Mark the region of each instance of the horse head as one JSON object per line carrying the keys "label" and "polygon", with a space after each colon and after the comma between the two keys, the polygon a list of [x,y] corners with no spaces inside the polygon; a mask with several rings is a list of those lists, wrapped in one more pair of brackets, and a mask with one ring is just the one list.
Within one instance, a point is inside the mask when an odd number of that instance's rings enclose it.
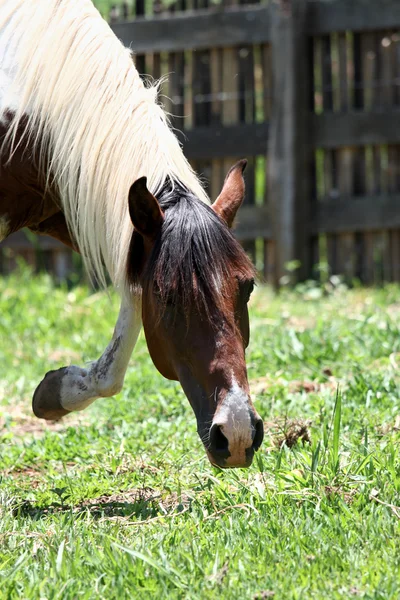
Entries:
{"label": "horse head", "polygon": [[142,177],[132,185],[129,194],[129,210],[134,229],[131,241],[127,269],[129,282],[142,290],[142,319],[149,352],[156,367],[162,375],[171,380],[179,380],[196,416],[198,432],[211,462],[221,467],[248,467],[263,440],[263,424],[251,401],[245,361],[245,350],[249,342],[249,321],[247,304],[254,286],[254,269],[245,253],[232,234],[230,229],[244,196],[243,171],[247,163],[243,159],[229,171],[220,194],[212,206],[208,206],[177,182],[169,182],[156,197],[147,189],[146,178]]}

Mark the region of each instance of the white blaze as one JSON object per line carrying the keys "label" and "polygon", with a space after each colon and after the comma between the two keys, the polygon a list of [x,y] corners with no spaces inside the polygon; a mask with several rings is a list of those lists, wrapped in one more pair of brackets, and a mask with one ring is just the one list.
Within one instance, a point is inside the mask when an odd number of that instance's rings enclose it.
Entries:
{"label": "white blaze", "polygon": [[219,425],[223,433],[228,440],[229,444],[229,449],[232,455],[239,451],[243,452],[252,445],[252,435],[251,412],[248,393],[242,388],[238,384],[233,376],[230,389],[221,404],[214,419],[214,423]]}

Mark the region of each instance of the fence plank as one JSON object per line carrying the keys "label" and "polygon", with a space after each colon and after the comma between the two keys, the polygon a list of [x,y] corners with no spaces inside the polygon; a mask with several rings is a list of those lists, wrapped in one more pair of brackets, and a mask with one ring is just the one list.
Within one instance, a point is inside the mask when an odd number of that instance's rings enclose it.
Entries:
{"label": "fence plank", "polygon": [[[345,198],[349,203],[355,201],[352,197],[354,186],[353,180],[356,155],[353,148],[345,147],[337,151],[338,155],[338,185],[340,198]],[[337,236],[337,272],[344,275],[347,280],[351,280],[355,275],[355,270],[356,266],[354,249],[355,240],[353,231],[348,231]]]}
{"label": "fence plank", "polygon": [[116,35],[126,46],[134,48],[136,53],[157,52],[165,51],[174,52],[192,49],[203,49],[232,46],[237,46],[251,42],[255,44],[268,42],[270,38],[270,15],[269,6],[262,6],[240,7],[219,8],[180,13],[168,17],[146,18],[137,18],[133,21],[114,23],[112,28]]}
{"label": "fence plank", "polygon": [[270,240],[272,235],[271,227],[269,223],[269,215],[267,206],[245,205],[240,208],[235,226],[235,236],[240,240],[247,240],[258,237]]}
{"label": "fence plank", "polygon": [[400,138],[400,111],[394,109],[383,112],[361,111],[345,113],[331,113],[316,115],[312,115],[312,135],[314,144],[319,147],[326,148],[333,148],[343,146],[370,145],[388,143],[397,143]]}
{"label": "fence plank", "polygon": [[283,47],[285,52],[273,52],[273,105],[270,136],[269,140],[268,177],[273,217],[273,225],[276,244],[276,265],[275,284],[279,285],[281,277],[288,274],[286,267],[287,263],[295,259],[300,260],[301,268],[294,274],[289,274],[293,279],[307,277],[310,272],[310,248],[308,231],[309,189],[309,178],[304,175],[310,168],[311,157],[307,141],[308,137],[307,132],[309,109],[307,46],[307,40],[304,34],[304,25],[307,6],[300,0],[293,0],[289,11],[284,11],[282,6],[271,5],[272,17],[272,42],[276,48]]}
{"label": "fence plank", "polygon": [[[388,151],[388,165],[389,187],[389,193],[394,194],[400,192],[400,146],[389,146]],[[400,282],[400,230],[393,230],[389,232],[390,238],[389,244],[390,248],[391,274],[392,281]],[[396,99],[394,95],[394,102]]]}
{"label": "fence plank", "polygon": [[[223,50],[219,48],[213,48],[210,52],[210,68],[211,90],[211,120],[209,130],[216,131],[221,128],[223,105],[222,98],[223,86],[222,82],[223,64]],[[217,158],[211,161],[211,176],[210,187],[212,200],[215,200],[221,191],[225,176],[222,156],[226,156],[230,152],[231,148],[225,147],[221,152]],[[198,140],[195,147],[198,152],[201,145]],[[186,149],[190,154],[190,149],[186,147]],[[207,151],[208,156],[211,154]]]}
{"label": "fence plank", "polygon": [[395,230],[390,232],[390,249],[391,255],[392,275],[392,279],[396,282],[400,281],[400,230]]}
{"label": "fence plank", "polygon": [[[364,33],[356,35],[359,41],[360,51],[359,62],[360,60],[360,73],[358,93],[360,100],[356,107],[370,112],[376,104],[376,77],[377,67],[375,37],[375,33]],[[361,261],[361,273],[363,281],[371,284],[374,280],[375,268],[374,259],[375,233],[370,231],[366,231],[361,234],[361,246],[362,252]],[[366,183],[366,190],[368,194],[380,194],[380,161],[379,148],[373,145],[372,152],[372,165]]]}
{"label": "fence plank", "polygon": [[[255,119],[255,92],[256,90],[254,72],[255,72],[254,51],[254,46],[246,46],[238,49],[237,52],[238,70],[235,77],[238,81],[238,110],[239,108],[238,120],[242,123],[254,123]],[[249,156],[245,175],[246,183],[246,193],[244,201],[245,205],[255,205],[255,160],[254,156]],[[256,241],[255,236],[250,235],[249,239],[242,242],[244,249],[255,263],[256,257]]]}
{"label": "fence plank", "polygon": [[312,220],[311,232],[315,233],[342,233],[360,231],[376,231],[382,229],[392,229],[400,227],[400,195],[395,195],[364,196],[341,199],[330,199],[322,203],[318,203],[317,211]]}
{"label": "fence plank", "polygon": [[263,100],[264,120],[269,121],[272,108],[272,96],[273,92],[272,85],[272,49],[270,44],[264,44],[261,48],[261,64],[262,68],[263,88]]}
{"label": "fence plank", "polygon": [[345,113],[348,109],[349,101],[348,78],[348,56],[347,39],[346,32],[338,35],[338,45],[339,63],[338,67],[339,75],[340,104],[340,111]]}
{"label": "fence plank", "polygon": [[267,123],[261,124],[244,124],[228,126],[207,126],[197,127],[191,130],[181,133],[177,132],[178,137],[182,143],[185,155],[190,159],[219,158],[226,156],[238,157],[249,156],[260,154],[265,154],[267,143],[269,128]]}
{"label": "fence plank", "polygon": [[333,31],[368,31],[382,29],[388,29],[400,26],[400,3],[396,0],[374,0],[373,2],[368,0],[337,0],[328,2],[320,1],[310,2],[307,23],[307,33],[311,35],[321,35],[329,33]]}

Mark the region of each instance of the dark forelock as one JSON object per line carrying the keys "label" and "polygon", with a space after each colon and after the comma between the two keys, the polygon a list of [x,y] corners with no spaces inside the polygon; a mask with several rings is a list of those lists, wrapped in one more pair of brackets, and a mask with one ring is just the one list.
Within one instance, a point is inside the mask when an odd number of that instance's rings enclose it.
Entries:
{"label": "dark forelock", "polygon": [[222,309],[228,281],[234,271],[246,278],[254,277],[254,268],[242,248],[226,225],[210,206],[206,205],[190,192],[179,185],[165,185],[159,196],[158,201],[166,216],[143,274],[139,274],[142,261],[143,241],[137,232],[133,232],[128,262],[128,277],[131,285],[140,286],[139,278],[144,286],[153,285],[163,307],[170,305],[183,309],[186,313],[194,306],[203,314],[211,318]]}

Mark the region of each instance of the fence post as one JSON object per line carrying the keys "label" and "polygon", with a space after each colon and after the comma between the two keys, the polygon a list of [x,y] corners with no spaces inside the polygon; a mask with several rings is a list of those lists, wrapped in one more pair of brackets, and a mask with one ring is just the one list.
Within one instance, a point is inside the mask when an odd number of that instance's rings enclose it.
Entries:
{"label": "fence post", "polygon": [[[308,226],[310,219],[310,208],[311,172],[310,163],[312,147],[308,127],[310,108],[310,90],[312,65],[309,64],[308,40],[305,29],[308,0],[281,0],[271,4],[271,33],[272,55],[273,98],[268,150],[268,179],[272,226],[276,250],[276,258],[274,284],[278,288],[285,274],[291,283],[309,277],[311,269],[310,244]],[[300,267],[294,271],[287,270],[287,263],[295,260],[300,262]]]}

